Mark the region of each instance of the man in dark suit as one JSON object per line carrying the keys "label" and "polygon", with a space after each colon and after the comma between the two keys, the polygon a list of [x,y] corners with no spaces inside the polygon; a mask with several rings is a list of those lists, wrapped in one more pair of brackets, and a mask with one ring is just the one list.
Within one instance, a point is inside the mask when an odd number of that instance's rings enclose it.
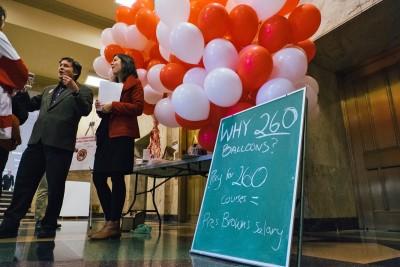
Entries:
{"label": "man in dark suit", "polygon": [[67,57],[60,60],[58,70],[59,84],[45,88],[42,94],[31,98],[27,104],[29,112],[40,109],[38,118],[35,124],[27,147],[22,156],[17,174],[13,197],[10,207],[6,210],[3,221],[0,226],[0,238],[16,237],[18,233],[19,223],[28,210],[41,178],[46,173],[48,184],[48,204],[45,215],[41,223],[41,227],[37,234],[37,238],[48,238],[55,237],[55,232],[57,225],[57,221],[61,208],[64,194],[66,178],[69,170],[75,146],[78,125],[82,116],[87,116],[92,109],[93,95],[90,89],[76,82],[81,72],[81,65],[73,59]]}
{"label": "man in dark suit", "polygon": [[7,190],[7,191],[14,186],[14,177],[9,169],[7,174],[6,174],[2,177],[3,181],[3,190]]}

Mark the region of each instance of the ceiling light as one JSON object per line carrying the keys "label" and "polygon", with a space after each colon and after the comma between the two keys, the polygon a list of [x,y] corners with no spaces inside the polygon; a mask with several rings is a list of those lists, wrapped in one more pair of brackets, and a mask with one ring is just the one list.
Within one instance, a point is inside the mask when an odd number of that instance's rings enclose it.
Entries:
{"label": "ceiling light", "polygon": [[116,0],[115,2],[118,4],[125,6],[131,7],[136,1],[137,0]]}
{"label": "ceiling light", "polygon": [[106,80],[95,76],[89,75],[88,75],[84,84],[90,86],[95,87],[99,87],[100,81],[102,81]]}

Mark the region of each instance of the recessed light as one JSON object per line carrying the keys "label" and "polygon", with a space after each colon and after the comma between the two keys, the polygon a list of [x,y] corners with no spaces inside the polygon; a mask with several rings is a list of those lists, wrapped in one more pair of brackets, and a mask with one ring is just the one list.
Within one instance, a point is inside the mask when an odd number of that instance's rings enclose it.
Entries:
{"label": "recessed light", "polygon": [[115,2],[118,4],[125,6],[130,7],[137,1],[135,0],[116,0]]}

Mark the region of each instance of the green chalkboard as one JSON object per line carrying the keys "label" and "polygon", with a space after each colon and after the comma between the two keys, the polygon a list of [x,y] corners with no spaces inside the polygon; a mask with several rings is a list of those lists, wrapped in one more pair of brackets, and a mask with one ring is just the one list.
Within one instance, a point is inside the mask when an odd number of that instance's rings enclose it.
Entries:
{"label": "green chalkboard", "polygon": [[303,89],[286,96],[242,112],[222,120],[220,125],[204,196],[192,245],[191,252],[246,263],[263,266],[289,266],[289,261],[294,214],[297,184],[300,168],[302,139],[303,135],[305,93]]}

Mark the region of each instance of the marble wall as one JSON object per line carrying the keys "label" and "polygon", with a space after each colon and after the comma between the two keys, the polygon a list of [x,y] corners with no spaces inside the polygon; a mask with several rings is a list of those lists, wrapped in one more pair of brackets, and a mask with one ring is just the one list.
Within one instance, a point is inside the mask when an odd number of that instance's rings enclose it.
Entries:
{"label": "marble wall", "polygon": [[321,25],[316,34],[311,38],[314,40],[319,38],[354,17],[376,4],[383,0],[300,0],[299,4],[308,3],[312,3],[320,9],[322,16]]}

